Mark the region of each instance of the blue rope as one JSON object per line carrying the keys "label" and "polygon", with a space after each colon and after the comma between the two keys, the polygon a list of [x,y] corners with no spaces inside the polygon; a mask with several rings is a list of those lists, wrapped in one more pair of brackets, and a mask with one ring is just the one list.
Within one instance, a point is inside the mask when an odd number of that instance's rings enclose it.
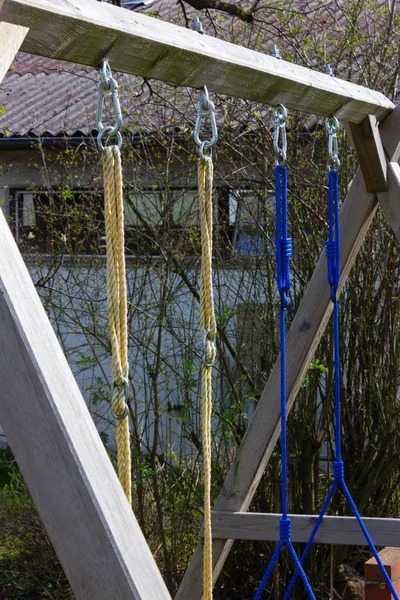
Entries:
{"label": "blue rope", "polygon": [[280,522],[280,537],[279,542],[269,563],[253,600],[260,599],[281,552],[285,545],[296,566],[296,571],[300,576],[310,599],[315,600],[315,597],[301,563],[291,541],[291,521],[288,515],[288,478],[287,455],[287,423],[286,398],[287,394],[286,383],[286,347],[285,324],[285,312],[288,305],[287,293],[291,287],[290,274],[290,258],[292,254],[292,241],[288,236],[287,175],[287,168],[280,163],[275,168],[276,198],[276,249],[277,271],[277,285],[281,300],[280,307],[280,366],[281,438],[282,470],[282,516]]}
{"label": "blue rope", "polygon": [[[329,237],[326,243],[326,250],[328,273],[328,281],[331,288],[331,300],[334,306],[333,314],[334,332],[334,383],[335,405],[335,459],[333,467],[334,480],[326,498],[300,560],[300,564],[303,565],[334,494],[337,488],[340,487],[357,521],[371,551],[395,600],[400,600],[398,595],[385,568],[345,482],[344,473],[344,466],[341,455],[341,434],[340,361],[339,318],[339,311],[337,293],[340,280],[340,224],[338,172],[332,167],[329,172],[328,219],[328,227]],[[284,600],[288,600],[298,576],[302,577],[301,570],[297,568],[285,593]]]}

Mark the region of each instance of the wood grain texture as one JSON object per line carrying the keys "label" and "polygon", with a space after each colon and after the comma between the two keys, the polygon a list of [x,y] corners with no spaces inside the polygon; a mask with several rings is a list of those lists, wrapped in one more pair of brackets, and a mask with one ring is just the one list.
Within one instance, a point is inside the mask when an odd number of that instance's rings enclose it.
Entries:
{"label": "wood grain texture", "polygon": [[365,181],[367,191],[372,192],[383,192],[387,190],[387,165],[386,156],[384,151],[376,117],[372,115],[368,115],[360,124],[349,124],[352,137],[353,144],[356,150],[360,165]]}
{"label": "wood grain texture", "polygon": [[50,537],[78,600],[170,600],[169,594],[124,494],[72,374],[3,215],[0,210],[0,382],[0,421]]}
{"label": "wood grain texture", "polygon": [[384,148],[390,162],[397,162],[400,157],[400,103],[383,121],[380,125],[379,130]]}
{"label": "wood grain texture", "polygon": [[28,28],[0,21],[0,38],[1,42],[0,51],[0,84],[10,67],[28,32]]}
{"label": "wood grain texture", "polygon": [[[234,459],[214,508],[215,511],[246,511],[249,505],[280,434],[280,370],[278,357],[258,404],[254,415]],[[323,252],[308,286],[289,330],[287,338],[287,410],[290,411],[302,381],[324,331],[332,311],[327,275],[325,252]],[[377,208],[376,196],[366,191],[362,173],[358,170],[342,207],[340,220],[342,234],[341,275],[340,290],[346,280]],[[201,578],[201,542],[200,542],[177,593],[176,600],[202,600]],[[215,539],[213,543],[214,579],[218,576],[231,547],[233,541]]]}
{"label": "wood grain texture", "polygon": [[396,162],[392,162],[388,164],[388,191],[378,194],[379,203],[383,211],[388,222],[391,227],[398,242],[400,245],[400,165]]}
{"label": "wood grain texture", "polygon": [[[279,523],[281,518],[281,514],[272,514],[229,512],[212,512],[212,526],[214,534],[220,538],[247,540],[256,540],[279,541]],[[325,516],[313,543],[357,545],[368,545],[355,517]],[[364,518],[364,522],[370,535],[377,546],[398,546],[400,542],[400,519]],[[293,542],[307,543],[317,518],[313,515],[290,515],[292,523],[291,538]]]}
{"label": "wood grain texture", "polygon": [[23,46],[24,51],[49,57],[95,66],[104,58],[109,58],[112,69],[183,86],[198,88],[205,84],[214,91],[232,96],[238,96],[268,104],[282,103],[288,108],[325,116],[335,115],[341,120],[359,123],[370,113],[381,120],[392,111],[394,104],[382,94],[354,84],[208,36],[202,36],[190,30],[137,13],[120,9],[107,3],[92,0],[0,0],[0,19],[31,28]]}

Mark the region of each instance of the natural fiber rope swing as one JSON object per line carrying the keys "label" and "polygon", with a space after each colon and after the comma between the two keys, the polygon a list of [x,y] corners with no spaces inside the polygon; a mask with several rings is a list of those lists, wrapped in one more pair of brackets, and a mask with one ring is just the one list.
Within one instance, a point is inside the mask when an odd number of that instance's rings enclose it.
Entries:
{"label": "natural fiber rope swing", "polygon": [[[216,355],[216,349],[214,341],[216,334],[216,323],[214,311],[214,306],[212,272],[213,216],[212,191],[213,187],[213,164],[211,154],[211,149],[217,141],[218,137],[213,103],[209,99],[205,85],[201,92],[201,97],[198,107],[198,114],[194,132],[194,138],[199,147],[198,174],[198,189],[200,210],[201,242],[202,251],[200,281],[200,327],[203,340],[201,403],[202,401],[202,432],[204,471],[204,528],[203,571],[203,600],[212,600],[213,577],[212,554],[211,506],[211,460],[212,456],[211,439],[212,389],[212,368]],[[210,118],[213,136],[211,141],[200,141],[199,136],[202,114],[208,114]],[[210,155],[204,155],[204,148],[210,148]]]}
{"label": "natural fiber rope swing", "polygon": [[[98,87],[99,92],[97,112],[98,144],[103,153],[104,185],[104,202],[107,260],[107,292],[108,314],[112,356],[112,408],[117,424],[117,442],[118,476],[127,499],[131,503],[131,464],[130,441],[128,409],[129,382],[127,314],[127,302],[124,230],[124,207],[120,147],[122,140],[120,132],[122,121],[118,97],[118,86],[113,78],[107,63],[103,63],[100,69],[101,80]],[[112,96],[116,122],[115,127],[103,127],[102,114],[104,99],[108,95]],[[117,135],[119,145],[103,146],[102,140],[104,135]]]}

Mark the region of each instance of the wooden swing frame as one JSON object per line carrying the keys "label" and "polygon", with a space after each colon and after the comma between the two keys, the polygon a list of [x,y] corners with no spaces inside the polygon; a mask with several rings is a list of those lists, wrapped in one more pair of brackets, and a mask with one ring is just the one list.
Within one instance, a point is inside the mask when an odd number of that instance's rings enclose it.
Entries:
{"label": "wooden swing frame", "polygon": [[[170,596],[122,490],[6,222],[0,210],[0,372],[1,384],[0,421],[51,539],[78,600],[169,600]],[[325,116],[335,115],[347,125],[361,164],[341,209],[342,251],[342,288],[380,204],[400,243],[400,108],[380,93],[213,38],[200,36],[190,30],[92,0],[0,0],[0,81],[4,78],[18,50],[95,67],[107,57],[114,70],[196,88],[206,84],[210,90],[270,104],[283,103],[287,108]],[[266,515],[246,512],[280,434],[279,366],[276,362],[213,510],[214,581],[218,576],[235,539],[278,540],[280,515]],[[332,312],[327,284],[325,260],[321,256],[288,333],[288,412],[290,409]],[[325,517],[316,541],[324,543],[365,544],[353,517]],[[202,545],[200,541],[176,596],[176,600],[202,600]],[[376,545],[397,545],[400,538],[400,519],[368,519],[366,523]],[[305,542],[316,516],[295,515],[292,521],[292,540]]]}

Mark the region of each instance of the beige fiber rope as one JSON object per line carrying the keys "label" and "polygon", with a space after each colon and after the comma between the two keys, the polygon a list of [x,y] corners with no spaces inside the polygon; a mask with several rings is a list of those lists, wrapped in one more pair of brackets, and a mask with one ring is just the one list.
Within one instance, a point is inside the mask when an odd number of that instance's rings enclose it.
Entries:
{"label": "beige fiber rope", "polygon": [[204,600],[212,600],[212,543],[211,520],[211,423],[212,401],[212,366],[216,356],[216,349],[214,341],[216,334],[216,324],[214,312],[214,307],[212,277],[212,203],[213,165],[211,157],[202,155],[198,163],[198,183],[200,207],[201,232],[202,250],[200,284],[200,327],[204,342],[204,351],[202,369],[202,429],[204,468],[204,525],[203,594]]}
{"label": "beige fiber rope", "polygon": [[131,463],[129,421],[127,406],[129,387],[128,347],[127,340],[127,299],[124,242],[124,212],[121,159],[119,148],[115,145],[105,147],[103,154],[106,239],[107,261],[107,291],[108,313],[112,354],[112,374],[113,382],[112,407],[117,424],[118,475],[126,497],[131,503]]}

